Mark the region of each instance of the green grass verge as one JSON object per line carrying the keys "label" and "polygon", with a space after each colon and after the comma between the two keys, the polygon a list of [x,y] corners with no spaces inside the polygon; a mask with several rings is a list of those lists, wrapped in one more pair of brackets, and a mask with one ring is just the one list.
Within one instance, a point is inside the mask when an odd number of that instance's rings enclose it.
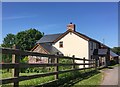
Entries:
{"label": "green grass verge", "polygon": [[73,87],[79,86],[84,87],[84,86],[87,87],[98,87],[96,86],[100,85],[102,77],[102,73],[99,73],[95,75],[90,77],[90,78],[83,80],[75,84]]}
{"label": "green grass verge", "polygon": [[115,67],[120,66],[120,64],[116,64],[114,65],[109,66],[111,67]]}

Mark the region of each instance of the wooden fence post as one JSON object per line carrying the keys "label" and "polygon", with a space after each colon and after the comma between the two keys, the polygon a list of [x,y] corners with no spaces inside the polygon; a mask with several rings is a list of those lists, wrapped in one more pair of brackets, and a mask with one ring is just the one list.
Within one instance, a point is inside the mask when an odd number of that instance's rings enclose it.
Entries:
{"label": "wooden fence post", "polygon": [[[57,72],[59,71],[58,66],[59,65],[55,66],[55,72]],[[59,64],[59,62],[58,58],[55,58],[55,63],[58,64]],[[58,79],[58,75],[60,75],[58,73],[55,75],[55,79]],[[59,53],[56,54],[59,55]]]}
{"label": "wooden fence post", "polygon": [[[12,70],[12,76],[15,77],[19,77],[19,66],[17,66],[13,69]],[[12,63],[19,63],[19,57],[14,54],[12,56]],[[18,79],[15,83],[14,81],[14,87],[19,87],[19,81]],[[14,44],[13,49],[16,49],[16,46]]]}
{"label": "wooden fence post", "polygon": [[[58,65],[55,67],[55,72],[58,72]],[[59,58],[55,58],[55,63],[58,64],[58,59]],[[55,75],[55,79],[58,79],[58,73]]]}
{"label": "wooden fence post", "polygon": [[105,67],[108,67],[109,64],[108,63],[109,59],[108,61],[109,58],[108,53],[105,57]]}
{"label": "wooden fence post", "polygon": [[85,56],[83,59],[83,63],[84,65],[83,66],[85,72]]}
{"label": "wooden fence post", "polygon": [[97,72],[98,62],[98,56],[95,56],[95,69]]}
{"label": "wooden fence post", "polygon": [[75,56],[76,55],[71,56],[73,57],[73,64],[72,69],[75,69],[75,58],[74,60]]}

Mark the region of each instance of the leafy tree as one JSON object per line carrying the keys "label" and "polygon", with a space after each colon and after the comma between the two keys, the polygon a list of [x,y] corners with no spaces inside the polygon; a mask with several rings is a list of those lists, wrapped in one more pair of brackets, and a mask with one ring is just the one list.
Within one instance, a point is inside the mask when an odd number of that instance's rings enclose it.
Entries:
{"label": "leafy tree", "polygon": [[[4,47],[12,48],[13,44],[15,44],[15,35],[10,33],[11,34],[6,34],[8,35],[4,38],[3,43],[1,46]],[[2,54],[2,58],[1,62],[7,62],[7,63],[12,61],[12,57],[11,59],[12,55],[11,54],[7,54],[7,56],[5,53],[3,56]]]}
{"label": "leafy tree", "polygon": [[21,50],[31,50],[34,45],[35,45],[36,41],[40,39],[43,35],[42,33],[35,29],[31,29],[17,33],[16,38],[16,42],[17,40],[16,45],[20,47]]}
{"label": "leafy tree", "polygon": [[6,34],[8,35],[4,38],[3,42],[2,47],[9,47],[10,48],[15,44],[22,50],[31,50],[35,44],[37,40],[38,40],[45,34],[43,33],[42,33],[39,31],[35,29],[32,29],[31,27],[31,29],[19,32],[15,35],[13,34]]}
{"label": "leafy tree", "polygon": [[11,48],[13,45],[14,43],[15,45],[15,35],[10,33],[11,34],[6,34],[8,35],[4,38],[3,42],[2,47],[7,47]]}
{"label": "leafy tree", "polygon": [[[16,35],[12,34],[6,34],[8,35],[4,38],[2,46],[3,47],[13,48],[11,47],[15,44],[16,44],[20,50],[31,50],[34,46],[37,40],[39,40],[44,34],[39,31],[35,29],[31,29],[23,31],[17,33]],[[2,61],[5,62],[11,62],[11,61],[12,57],[11,59],[12,55],[8,55],[7,57],[7,55],[3,55],[2,57]]]}
{"label": "leafy tree", "polygon": [[120,47],[113,47],[112,50],[114,52],[119,55],[120,55]]}

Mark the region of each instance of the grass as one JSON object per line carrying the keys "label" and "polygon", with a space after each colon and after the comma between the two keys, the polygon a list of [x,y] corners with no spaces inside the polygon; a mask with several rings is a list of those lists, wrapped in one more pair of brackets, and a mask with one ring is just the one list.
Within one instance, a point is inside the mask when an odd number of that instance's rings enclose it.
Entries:
{"label": "grass", "polygon": [[102,73],[99,73],[87,79],[81,81],[74,85],[73,87],[79,86],[84,87],[84,86],[87,87],[97,87],[99,84],[100,86],[100,84],[102,77]]}
{"label": "grass", "polygon": [[120,64],[117,65],[120,66]]}
{"label": "grass", "polygon": [[21,85],[25,85],[23,86],[28,87],[30,85],[34,86],[38,84],[44,83],[49,81],[54,80],[54,76],[48,76],[46,77],[38,78],[24,81],[22,81],[18,84]]}
{"label": "grass", "polygon": [[[19,85],[24,85],[24,87],[34,86],[38,84],[47,82],[53,80],[54,80],[54,76],[49,76],[45,77],[33,79],[22,81],[19,82]],[[8,78],[12,77],[12,73],[3,73],[2,76],[2,78]],[[20,76],[27,76],[36,74],[40,74],[38,73],[20,73]],[[6,87],[6,85],[13,85],[11,83],[9,84],[5,84],[1,87]]]}
{"label": "grass", "polygon": [[[83,71],[85,70],[81,70],[76,72],[72,72],[64,73],[59,75],[59,80],[58,81],[53,83],[51,87],[53,87],[54,84],[54,87],[59,87],[57,86],[64,87],[69,87],[75,84],[80,81],[87,79],[96,74],[98,74],[98,71],[97,73],[92,70],[94,69],[86,69],[88,70]],[[54,80],[54,76],[46,76],[48,77],[43,77],[29,80],[21,81],[19,83],[20,85],[24,85],[24,87],[34,86],[39,84],[48,82]],[[3,73],[2,76],[2,78],[5,78],[12,77],[12,74],[10,73]],[[40,74],[38,73],[20,73],[20,76],[27,75],[27,76],[29,75],[36,74]],[[6,87],[7,84],[5,84],[1,87]],[[12,83],[8,84],[8,85],[12,85],[10,84]]]}
{"label": "grass", "polygon": [[120,64],[114,64],[116,65],[111,65],[107,67],[100,67],[97,69],[101,70],[112,69],[115,67],[116,67],[120,66]]}
{"label": "grass", "polygon": [[109,67],[114,67],[112,68],[119,66],[120,66],[120,64],[116,64]]}
{"label": "grass", "polygon": [[[98,72],[94,72],[93,70],[95,69],[88,69],[84,70],[86,71],[82,70],[75,72],[71,72],[70,74],[70,72],[62,74],[59,75],[59,80],[56,82],[50,85],[53,85],[50,87],[53,87],[54,84],[54,87],[59,87],[57,86],[64,87],[72,87],[70,86],[74,87],[79,86],[77,87],[81,86],[84,87],[82,86],[89,87],[96,87],[100,84],[102,77],[102,73]],[[22,81],[21,80],[19,84],[21,85],[24,85],[24,87],[34,86],[39,84],[48,82],[54,80],[54,76],[46,76],[48,77],[44,77],[33,79]],[[12,77],[12,74],[7,72],[8,73],[3,73],[2,76],[2,78],[7,78]],[[38,73],[20,73],[20,76],[27,76],[35,74],[40,74]],[[113,66],[109,66],[109,68],[113,68],[113,67],[120,66],[120,64],[117,64]],[[11,85],[11,83],[9,84],[5,84],[1,87],[6,87],[6,85]],[[107,69],[108,69],[108,68],[104,68]]]}
{"label": "grass", "polygon": [[[60,85],[61,83],[60,87],[70,87],[79,82],[83,80],[87,79],[96,74],[101,73],[99,72],[94,71],[96,70],[90,69],[86,69],[88,70],[83,71],[85,70],[81,70],[77,72],[75,72],[77,73],[72,75],[71,73],[70,76],[65,78],[64,80],[64,78],[60,80]],[[78,74],[78,72],[79,72],[79,73]],[[68,75],[68,74],[67,73],[67,75]]]}

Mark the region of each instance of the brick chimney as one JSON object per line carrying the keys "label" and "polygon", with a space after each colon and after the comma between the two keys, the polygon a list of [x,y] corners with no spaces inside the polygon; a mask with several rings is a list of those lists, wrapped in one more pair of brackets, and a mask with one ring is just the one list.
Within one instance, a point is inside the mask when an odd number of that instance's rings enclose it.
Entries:
{"label": "brick chimney", "polygon": [[75,31],[75,24],[71,24],[73,23],[71,21],[70,24],[67,25],[67,30],[71,31]]}

